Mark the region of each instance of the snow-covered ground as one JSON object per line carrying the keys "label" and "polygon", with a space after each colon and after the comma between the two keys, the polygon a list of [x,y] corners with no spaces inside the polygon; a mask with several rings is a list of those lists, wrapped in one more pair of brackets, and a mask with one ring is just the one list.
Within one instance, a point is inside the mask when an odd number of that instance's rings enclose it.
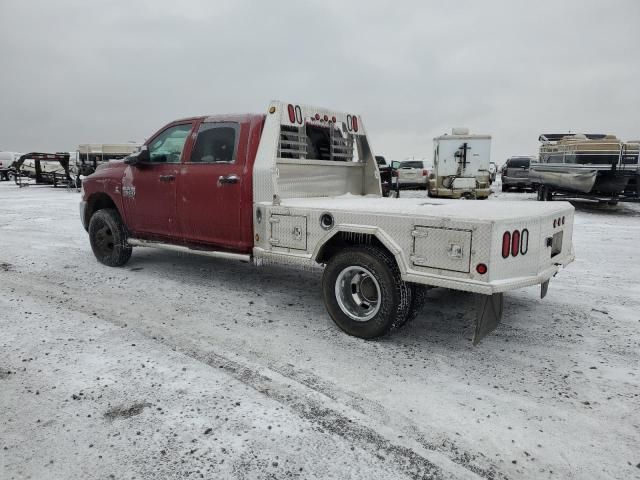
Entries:
{"label": "snow-covered ground", "polygon": [[[638,478],[640,469],[640,205],[601,206],[576,203],[575,262],[553,279],[546,299],[539,300],[539,286],[506,294],[504,322],[477,347],[472,347],[473,296],[440,289],[429,291],[429,304],[414,322],[380,341],[362,341],[339,332],[322,307],[319,272],[294,270],[273,266],[256,268],[246,263],[138,248],[127,266],[116,270],[96,263],[77,215],[78,193],[34,185],[23,189],[2,181],[0,193],[0,479],[139,478],[353,478],[372,479],[411,478]],[[535,201],[532,194],[499,193],[485,205],[508,198]]]}

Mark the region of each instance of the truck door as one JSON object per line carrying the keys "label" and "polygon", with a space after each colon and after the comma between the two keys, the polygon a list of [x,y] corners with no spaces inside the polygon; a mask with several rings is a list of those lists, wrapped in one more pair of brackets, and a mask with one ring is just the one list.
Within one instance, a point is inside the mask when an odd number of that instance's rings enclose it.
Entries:
{"label": "truck door", "polygon": [[[246,228],[242,223],[243,211],[251,211],[250,198],[244,199],[243,192],[252,185],[243,185],[246,178],[243,174],[248,128],[242,128],[240,123],[228,121],[215,122],[204,121],[199,125],[196,139],[190,157],[183,165],[178,184],[178,203],[177,208],[184,240],[188,242],[209,244],[230,250],[245,250],[247,241]],[[239,137],[244,129],[243,140]]]}
{"label": "truck door", "polygon": [[123,180],[122,193],[128,227],[136,234],[140,233],[152,236],[173,237],[179,232],[176,220],[176,203],[177,181],[183,151],[195,122],[184,122],[170,125],[153,137],[147,144],[149,151],[149,161],[127,167]]}

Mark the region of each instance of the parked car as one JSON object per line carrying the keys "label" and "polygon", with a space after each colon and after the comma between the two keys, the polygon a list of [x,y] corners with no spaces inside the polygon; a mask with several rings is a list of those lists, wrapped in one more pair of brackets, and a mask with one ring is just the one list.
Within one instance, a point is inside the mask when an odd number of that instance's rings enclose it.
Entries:
{"label": "parked car", "polygon": [[397,170],[393,165],[397,166],[397,162],[392,162],[388,164],[383,156],[375,156],[376,161],[380,174],[380,179],[382,191],[382,195],[386,197],[392,197],[396,198],[399,197],[399,192],[397,178]]}
{"label": "parked car", "polygon": [[401,161],[397,170],[398,174],[398,178],[399,188],[417,188],[426,190],[428,186],[428,177],[429,173],[425,165],[424,161],[414,160],[404,160],[406,161]]}
{"label": "parked car", "polygon": [[102,165],[83,181],[80,216],[96,259],[107,266],[118,267],[128,263],[134,247],[151,247],[266,263],[278,263],[305,267],[324,266],[321,289],[328,314],[345,333],[363,338],[375,338],[399,327],[414,316],[425,300],[425,285],[450,288],[478,294],[474,343],[497,327],[503,312],[503,291],[539,284],[544,297],[551,278],[573,259],[572,234],[574,208],[566,202],[532,203],[523,212],[521,202],[498,202],[490,208],[480,202],[448,202],[419,198],[396,199],[382,198],[377,166],[360,115],[273,101],[262,114],[200,116],[173,121],[151,136],[138,152],[122,160],[114,160]]}
{"label": "parked car", "polygon": [[498,170],[497,166],[495,162],[490,162],[489,165],[489,180],[491,185],[496,179],[496,177]]}
{"label": "parked car", "polygon": [[509,158],[503,166],[501,171],[502,187],[502,191],[505,192],[513,188],[522,189],[533,189],[533,185],[530,176],[530,165],[532,161],[535,162],[537,158],[530,156],[514,156]]}

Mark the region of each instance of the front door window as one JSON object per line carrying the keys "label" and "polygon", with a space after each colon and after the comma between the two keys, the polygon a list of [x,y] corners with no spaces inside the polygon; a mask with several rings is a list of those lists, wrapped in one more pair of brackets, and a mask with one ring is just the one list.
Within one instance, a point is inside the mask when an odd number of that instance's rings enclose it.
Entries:
{"label": "front door window", "polygon": [[150,163],[180,163],[183,149],[188,135],[193,126],[190,124],[172,126],[161,133],[149,144]]}

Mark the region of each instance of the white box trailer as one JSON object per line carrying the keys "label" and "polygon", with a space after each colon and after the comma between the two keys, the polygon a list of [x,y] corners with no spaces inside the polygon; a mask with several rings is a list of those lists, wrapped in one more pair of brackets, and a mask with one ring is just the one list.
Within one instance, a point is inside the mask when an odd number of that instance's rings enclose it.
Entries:
{"label": "white box trailer", "polygon": [[490,193],[490,157],[491,135],[471,135],[468,129],[462,128],[453,128],[451,135],[447,134],[434,138],[434,157],[433,168],[429,178],[429,195],[433,197],[463,198],[474,198],[483,199],[488,197]]}

